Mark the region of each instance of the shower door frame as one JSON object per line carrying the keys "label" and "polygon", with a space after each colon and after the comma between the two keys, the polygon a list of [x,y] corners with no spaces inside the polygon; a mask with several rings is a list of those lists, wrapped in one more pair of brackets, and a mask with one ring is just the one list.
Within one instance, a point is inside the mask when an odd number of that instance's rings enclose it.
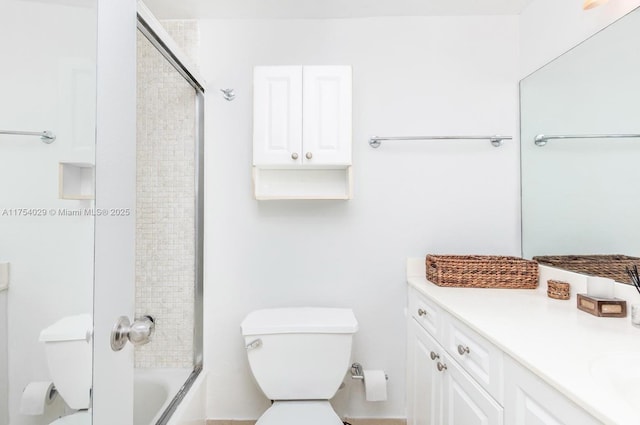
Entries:
{"label": "shower door frame", "polygon": [[138,2],[137,9],[137,29],[195,90],[195,183],[195,256],[194,323],[193,370],[155,425],[162,425],[166,424],[202,370],[203,358],[203,274],[204,258],[203,254],[204,246],[204,97],[205,89],[202,80],[161,25],[142,2]]}

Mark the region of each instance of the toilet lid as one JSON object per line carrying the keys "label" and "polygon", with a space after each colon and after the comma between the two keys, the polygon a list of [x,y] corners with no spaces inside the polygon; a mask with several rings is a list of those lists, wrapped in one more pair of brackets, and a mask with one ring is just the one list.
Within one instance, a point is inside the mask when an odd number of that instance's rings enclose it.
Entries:
{"label": "toilet lid", "polygon": [[328,401],[276,401],[259,419],[256,425],[298,425],[302,424],[309,425],[343,425],[343,423],[333,409]]}
{"label": "toilet lid", "polygon": [[50,423],[50,425],[91,425],[92,421],[91,413],[89,411],[83,410],[70,415],[64,416]]}

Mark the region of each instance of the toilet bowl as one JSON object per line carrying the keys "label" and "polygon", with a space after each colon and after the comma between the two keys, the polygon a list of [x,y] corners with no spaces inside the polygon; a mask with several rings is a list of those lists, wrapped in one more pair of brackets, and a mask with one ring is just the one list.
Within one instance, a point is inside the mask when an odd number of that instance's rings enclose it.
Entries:
{"label": "toilet bowl", "polygon": [[77,412],[62,417],[54,421],[49,425],[91,425],[91,414],[89,410],[91,403],[92,371],[92,316],[87,314],[64,317],[41,331],[39,340],[44,343],[48,369],[55,387],[60,397],[65,401],[66,405]]}
{"label": "toilet bowl", "polygon": [[298,308],[265,309],[252,312],[243,320],[241,327],[245,342],[250,368],[258,385],[266,396],[275,403],[260,417],[256,425],[296,425],[302,423],[314,425],[341,425],[342,422],[329,403],[339,388],[350,365],[352,338],[359,326],[351,309],[306,307]]}

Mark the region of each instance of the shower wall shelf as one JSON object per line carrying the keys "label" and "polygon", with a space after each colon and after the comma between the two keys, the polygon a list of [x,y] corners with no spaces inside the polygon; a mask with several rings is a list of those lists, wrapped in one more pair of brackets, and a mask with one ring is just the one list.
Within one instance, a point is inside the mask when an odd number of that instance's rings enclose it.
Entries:
{"label": "shower wall shelf", "polygon": [[94,182],[95,168],[94,164],[89,163],[60,161],[59,166],[59,198],[67,200],[91,200],[95,199],[95,186]]}

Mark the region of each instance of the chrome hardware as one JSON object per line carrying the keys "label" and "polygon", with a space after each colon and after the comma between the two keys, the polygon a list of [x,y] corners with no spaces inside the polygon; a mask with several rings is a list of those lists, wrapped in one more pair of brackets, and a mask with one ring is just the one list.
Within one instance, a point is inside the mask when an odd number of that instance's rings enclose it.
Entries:
{"label": "chrome hardware", "polygon": [[245,346],[247,350],[252,350],[258,348],[262,346],[262,340],[260,339],[255,339],[257,340],[254,340]]}
{"label": "chrome hardware", "polygon": [[460,355],[469,354],[470,352],[470,350],[468,346],[466,347],[462,345],[458,345],[457,350]]}
{"label": "chrome hardware", "polygon": [[549,140],[562,139],[586,139],[619,138],[640,138],[640,134],[594,134],[572,135],[549,135],[539,134],[535,136],[534,141],[535,145],[542,147],[546,145]]}
{"label": "chrome hardware", "polygon": [[220,90],[223,94],[224,99],[228,101],[231,101],[235,99],[236,95],[234,92],[234,89],[220,89]]}
{"label": "chrome hardware", "polygon": [[418,315],[422,317],[422,316],[426,316],[427,315],[427,311],[423,309],[419,308],[418,311]]}
{"label": "chrome hardware", "polygon": [[56,136],[53,132],[49,131],[36,132],[24,131],[18,131],[0,130],[0,134],[5,135],[10,135],[33,136],[39,136],[42,142],[46,144],[51,144],[56,140]]}
{"label": "chrome hardware", "polygon": [[294,160],[297,160],[299,157],[298,153],[295,152],[291,154],[291,158]]}
{"label": "chrome hardware", "polygon": [[[364,382],[364,375],[363,368],[361,364],[357,362],[354,362],[351,367],[351,371],[352,379],[363,380]],[[387,380],[389,379],[387,374],[385,372],[385,379]]]}
{"label": "chrome hardware", "polygon": [[494,135],[492,136],[410,136],[390,137],[374,136],[369,139],[369,144],[372,148],[376,148],[380,147],[382,141],[415,141],[438,140],[486,140],[490,141],[491,145],[499,148],[504,140],[512,140],[512,136],[506,136]]}
{"label": "chrome hardware", "polygon": [[135,320],[133,324],[131,324],[127,316],[121,316],[113,327],[110,340],[111,347],[113,351],[119,351],[123,349],[127,341],[129,341],[135,346],[146,344],[151,341],[155,328],[155,320],[150,316],[146,315]]}
{"label": "chrome hardware", "polygon": [[307,152],[305,156],[308,160],[312,159],[313,155],[311,152]]}
{"label": "chrome hardware", "polygon": [[441,371],[447,370],[447,368],[446,364],[439,362],[438,361],[437,366],[438,371],[443,372]]}
{"label": "chrome hardware", "polygon": [[364,380],[363,369],[361,364],[356,362],[352,364],[351,369],[352,379],[359,379]]}
{"label": "chrome hardware", "polygon": [[431,360],[435,360],[440,358],[440,356],[436,353],[433,351],[432,352],[431,350],[430,355]]}

